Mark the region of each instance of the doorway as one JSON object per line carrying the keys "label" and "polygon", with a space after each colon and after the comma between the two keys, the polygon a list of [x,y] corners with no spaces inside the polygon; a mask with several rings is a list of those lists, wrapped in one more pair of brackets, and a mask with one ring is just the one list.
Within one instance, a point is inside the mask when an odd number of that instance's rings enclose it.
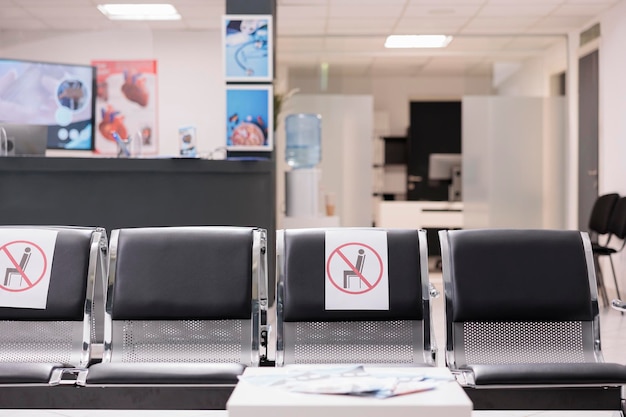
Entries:
{"label": "doorway", "polygon": [[407,200],[448,201],[450,181],[429,180],[428,176],[429,170],[429,156],[434,153],[461,154],[461,138],[462,126],[461,101],[412,101],[410,105],[410,124],[407,165]]}
{"label": "doorway", "polygon": [[599,51],[595,50],[579,59],[579,135],[578,164],[579,168],[578,175],[578,230],[587,230],[593,204],[598,196],[598,173],[599,159],[598,155],[599,97]]}

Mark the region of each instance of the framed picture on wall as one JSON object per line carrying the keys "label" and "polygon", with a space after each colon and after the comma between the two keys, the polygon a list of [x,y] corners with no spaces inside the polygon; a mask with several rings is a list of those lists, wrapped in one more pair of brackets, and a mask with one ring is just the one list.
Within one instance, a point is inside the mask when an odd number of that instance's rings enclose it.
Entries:
{"label": "framed picture on wall", "polygon": [[273,151],[273,90],[271,85],[240,85],[226,85],[226,148],[231,151]]}
{"label": "framed picture on wall", "polygon": [[223,22],[222,40],[223,50],[223,59],[225,67],[225,81],[273,81],[273,42],[272,15],[224,15]]}
{"label": "framed picture on wall", "polygon": [[115,131],[123,140],[130,139],[134,149],[141,149],[141,154],[148,155],[158,154],[158,143],[157,84],[157,60],[93,60],[92,65],[96,67],[97,83],[95,146],[97,153],[104,156],[110,156],[119,154],[118,144],[113,135]]}

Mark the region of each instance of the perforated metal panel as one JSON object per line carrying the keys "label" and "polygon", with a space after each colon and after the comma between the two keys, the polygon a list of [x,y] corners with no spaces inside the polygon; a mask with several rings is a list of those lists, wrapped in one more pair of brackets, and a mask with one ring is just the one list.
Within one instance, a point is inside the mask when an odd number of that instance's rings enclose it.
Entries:
{"label": "perforated metal panel", "polygon": [[569,363],[585,361],[583,326],[582,322],[464,322],[463,327],[463,338],[465,361],[468,364],[554,363]]}
{"label": "perforated metal panel", "polygon": [[249,350],[244,352],[244,346],[250,346],[251,331],[249,322],[238,320],[214,320],[210,321],[196,320],[164,321],[128,321],[113,321],[112,361],[129,362],[192,362],[241,363],[243,358],[248,354],[248,360],[242,363],[249,362]]}
{"label": "perforated metal panel", "polygon": [[69,364],[78,365],[80,358],[80,343],[82,332],[82,322],[68,321],[0,321],[0,362],[25,362],[29,363],[40,362],[59,362]]}
{"label": "perforated metal panel", "polygon": [[421,335],[421,323],[410,321],[399,321],[362,321],[340,322],[306,322],[284,323],[285,329],[285,363],[307,364],[326,363],[412,364],[417,362],[416,349],[420,351],[420,343],[423,339]]}

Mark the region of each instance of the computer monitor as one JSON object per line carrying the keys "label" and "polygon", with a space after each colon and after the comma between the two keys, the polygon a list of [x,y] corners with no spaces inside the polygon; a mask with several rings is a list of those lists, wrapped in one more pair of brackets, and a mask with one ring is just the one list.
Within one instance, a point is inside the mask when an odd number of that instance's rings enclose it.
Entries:
{"label": "computer monitor", "polygon": [[48,127],[40,125],[14,124],[0,123],[0,156],[45,156],[48,134]]}
{"label": "computer monitor", "polygon": [[460,168],[462,164],[462,155],[460,154],[433,153],[429,155],[429,167],[428,180],[453,180],[453,169],[457,167]]}
{"label": "computer monitor", "polygon": [[0,122],[16,125],[47,126],[47,149],[94,150],[95,98],[95,67],[87,65],[52,63],[0,58]]}
{"label": "computer monitor", "polygon": [[429,155],[429,164],[428,181],[450,181],[448,197],[449,201],[462,201],[462,182],[461,178],[462,154],[457,154],[434,153]]}

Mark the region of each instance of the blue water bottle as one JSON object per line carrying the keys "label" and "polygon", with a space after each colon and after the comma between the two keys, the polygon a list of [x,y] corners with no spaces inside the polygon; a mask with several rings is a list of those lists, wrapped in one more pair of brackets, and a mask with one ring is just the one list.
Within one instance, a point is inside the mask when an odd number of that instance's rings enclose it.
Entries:
{"label": "blue water bottle", "polygon": [[312,168],[319,164],[321,157],[321,116],[317,114],[291,114],[285,118],[286,140],[286,161],[288,165],[295,169],[306,168]]}

